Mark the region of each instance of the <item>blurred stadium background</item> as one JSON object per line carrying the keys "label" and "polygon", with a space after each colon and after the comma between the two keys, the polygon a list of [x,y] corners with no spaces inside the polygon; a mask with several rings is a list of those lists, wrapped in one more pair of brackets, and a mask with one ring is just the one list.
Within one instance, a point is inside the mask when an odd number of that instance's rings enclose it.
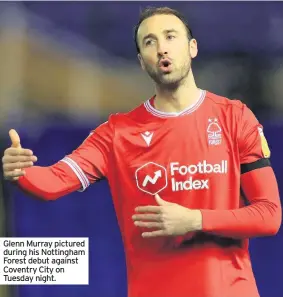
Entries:
{"label": "blurred stadium background", "polygon": [[[93,128],[106,119],[110,113],[128,111],[152,95],[153,89],[151,82],[139,67],[133,40],[133,27],[138,19],[140,9],[150,5],[177,8],[185,14],[199,43],[199,54],[193,65],[197,83],[202,88],[228,97],[241,99],[251,108],[265,127],[265,133],[272,151],[272,161],[281,191],[283,186],[283,140],[283,124],[282,120],[283,108],[283,2],[273,2],[81,2],[0,2],[0,144],[2,152],[9,144],[8,133],[9,128],[16,128],[20,134],[23,146],[33,149],[39,160],[38,165],[51,165],[79,145]],[[101,182],[82,193],[74,193],[53,203],[44,203],[27,197],[15,188],[1,182],[1,236],[50,237],[90,236],[90,286],[22,286],[10,288],[0,287],[0,296],[23,297],[126,297],[126,274],[122,244],[107,182]],[[251,250],[254,270],[262,297],[283,297],[282,269],[283,263],[283,230],[276,237],[251,240]]]}

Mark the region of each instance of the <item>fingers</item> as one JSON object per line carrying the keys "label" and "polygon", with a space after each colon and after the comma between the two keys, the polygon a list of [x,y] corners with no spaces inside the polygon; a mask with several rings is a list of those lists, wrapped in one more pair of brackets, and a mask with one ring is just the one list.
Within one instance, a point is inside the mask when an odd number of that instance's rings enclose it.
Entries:
{"label": "fingers", "polygon": [[161,222],[162,220],[162,218],[160,214],[136,214],[132,216],[132,219],[135,221],[151,221],[149,220]]}
{"label": "fingers", "polygon": [[17,132],[15,131],[17,130],[11,129],[9,132],[9,134],[11,142],[11,147],[16,148],[21,148],[20,139],[20,138]]}
{"label": "fingers", "polygon": [[16,170],[10,171],[5,171],[4,174],[4,179],[9,180],[18,180],[18,179],[20,176],[24,176],[25,175],[25,171],[23,170],[19,170],[20,169]]}
{"label": "fingers", "polygon": [[156,212],[154,213],[140,214],[136,214],[131,217],[134,221],[134,225],[138,227],[145,228],[153,228],[157,229],[157,230],[150,232],[144,232],[142,233],[142,237],[146,238],[162,236],[168,236],[169,234],[165,227],[165,225],[163,221],[161,212],[161,207],[157,206],[144,206],[136,208],[136,211],[145,212]]}
{"label": "fingers", "polygon": [[33,153],[30,149],[14,148],[9,148],[5,150],[4,155],[19,156],[32,156],[33,154]]}
{"label": "fingers", "polygon": [[136,221],[134,224],[139,227],[150,228],[154,228],[163,229],[163,223],[157,222],[146,222]]}
{"label": "fingers", "polygon": [[37,157],[35,156],[26,156],[20,155],[16,156],[10,155],[4,155],[4,157],[2,159],[3,164],[10,163],[27,162],[35,162],[37,161]]}
{"label": "fingers", "polygon": [[18,169],[22,169],[31,167],[35,164],[32,162],[18,162],[14,163],[5,163],[3,164],[3,168],[5,172],[10,171],[12,171]]}
{"label": "fingers", "polygon": [[134,210],[137,212],[148,212],[161,213],[162,210],[160,206],[142,206],[138,207]]}
{"label": "fingers", "polygon": [[167,236],[169,234],[165,231],[167,230],[159,230],[155,231],[149,232],[144,232],[142,233],[142,237],[146,238],[157,237],[163,236]]}
{"label": "fingers", "polygon": [[21,169],[32,167],[37,160],[37,156],[28,156],[16,155],[18,156],[11,155],[7,155],[7,154],[2,158],[3,170],[5,179],[9,179],[9,178],[22,176],[26,173]]}
{"label": "fingers", "polygon": [[164,224],[162,221],[162,216],[159,212],[161,211],[159,206],[144,206],[143,207],[139,207],[135,210],[137,211],[146,212],[157,212],[157,213],[137,214],[133,215],[132,218],[134,221],[135,226],[145,228],[151,228],[162,229],[164,228]]}
{"label": "fingers", "polygon": [[25,176],[25,168],[32,167],[37,160],[37,156],[34,156],[32,151],[28,149],[24,149],[21,147],[20,138],[17,132],[12,128],[9,132],[11,143],[11,147],[5,150],[4,155],[2,159],[4,178],[7,180],[17,180],[21,176]]}

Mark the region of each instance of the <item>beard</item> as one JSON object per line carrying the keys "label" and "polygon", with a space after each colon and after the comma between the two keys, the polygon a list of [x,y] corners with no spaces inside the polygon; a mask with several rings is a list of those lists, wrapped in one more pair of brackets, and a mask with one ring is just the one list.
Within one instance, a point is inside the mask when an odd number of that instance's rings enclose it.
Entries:
{"label": "beard", "polygon": [[174,69],[174,64],[172,71],[168,73],[164,72],[163,72],[157,67],[153,67],[147,64],[145,64],[145,69],[151,79],[157,84],[159,88],[164,89],[170,90],[174,90],[178,88],[189,74],[191,69],[191,60],[189,59],[179,68],[178,69]]}

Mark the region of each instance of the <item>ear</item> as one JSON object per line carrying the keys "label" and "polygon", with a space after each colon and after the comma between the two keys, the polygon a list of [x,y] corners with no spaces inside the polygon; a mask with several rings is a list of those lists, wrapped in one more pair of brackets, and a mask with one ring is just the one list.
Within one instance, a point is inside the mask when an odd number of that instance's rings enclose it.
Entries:
{"label": "ear", "polygon": [[138,53],[138,57],[142,70],[145,70],[145,67],[143,59],[141,55],[139,54]]}
{"label": "ear", "polygon": [[190,54],[192,59],[196,57],[198,53],[198,45],[196,39],[193,39],[189,41],[189,48]]}

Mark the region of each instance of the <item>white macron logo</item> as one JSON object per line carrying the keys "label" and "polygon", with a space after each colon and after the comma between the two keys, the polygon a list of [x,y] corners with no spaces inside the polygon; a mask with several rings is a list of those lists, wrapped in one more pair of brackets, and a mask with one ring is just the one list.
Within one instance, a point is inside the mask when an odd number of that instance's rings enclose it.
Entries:
{"label": "white macron logo", "polygon": [[153,132],[145,131],[147,132],[141,133],[141,135],[145,141],[148,146],[150,145],[153,135]]}

